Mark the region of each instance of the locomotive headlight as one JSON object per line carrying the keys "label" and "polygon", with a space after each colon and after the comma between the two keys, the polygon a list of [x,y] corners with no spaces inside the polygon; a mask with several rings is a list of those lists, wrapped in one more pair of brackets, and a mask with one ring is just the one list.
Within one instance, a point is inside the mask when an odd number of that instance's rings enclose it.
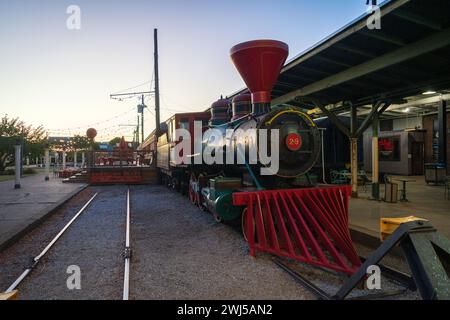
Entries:
{"label": "locomotive headlight", "polygon": [[285,140],[286,146],[290,151],[297,151],[301,149],[303,142],[302,137],[297,133],[290,133],[286,138]]}

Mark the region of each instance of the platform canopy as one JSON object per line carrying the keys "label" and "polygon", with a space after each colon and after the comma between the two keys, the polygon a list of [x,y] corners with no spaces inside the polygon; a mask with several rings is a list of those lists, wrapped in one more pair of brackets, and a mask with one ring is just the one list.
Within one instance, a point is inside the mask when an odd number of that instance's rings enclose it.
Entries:
{"label": "platform canopy", "polygon": [[[419,95],[427,91],[441,92],[450,87],[450,0],[390,0],[380,4],[381,22],[381,30],[370,30],[367,26],[368,14],[363,15],[316,45],[297,56],[284,67],[273,90],[273,105],[287,104],[296,105],[306,109],[315,109],[318,103],[336,111],[348,109],[349,105],[358,106],[368,106],[382,100],[390,104],[407,102],[402,100],[406,97]],[[242,90],[232,96],[247,91]]]}

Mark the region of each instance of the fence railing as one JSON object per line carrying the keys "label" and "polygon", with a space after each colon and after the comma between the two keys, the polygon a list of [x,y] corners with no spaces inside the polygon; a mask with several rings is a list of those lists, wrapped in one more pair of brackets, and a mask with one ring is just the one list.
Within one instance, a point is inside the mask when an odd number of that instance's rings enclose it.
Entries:
{"label": "fence railing", "polygon": [[154,153],[150,151],[115,151],[111,152],[97,151],[93,151],[88,154],[88,158],[87,165],[89,167],[141,167],[145,166],[150,167],[155,167]]}

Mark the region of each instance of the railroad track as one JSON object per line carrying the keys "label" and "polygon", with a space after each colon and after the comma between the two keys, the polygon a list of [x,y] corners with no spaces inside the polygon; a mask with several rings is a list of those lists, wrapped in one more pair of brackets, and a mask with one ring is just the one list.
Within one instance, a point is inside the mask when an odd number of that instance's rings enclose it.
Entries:
{"label": "railroad track", "polygon": [[[33,272],[39,264],[42,258],[47,255],[48,251],[55,250],[55,245],[71,227],[73,225],[83,217],[83,213],[98,199],[99,191],[93,195],[73,217],[56,235],[45,247],[38,255],[34,257],[29,265],[25,267],[25,269],[22,273],[8,288],[5,292],[6,294],[10,294],[16,291],[24,280]],[[129,290],[130,286],[129,283],[131,256],[131,246],[130,242],[131,230],[130,192],[130,188],[127,189],[126,196],[126,224],[125,241],[123,254],[124,258],[123,287],[122,300],[129,300]]]}
{"label": "railroad track", "polygon": [[[376,293],[362,294],[346,299],[351,300],[375,300],[401,296],[407,294],[409,289],[411,291],[416,291],[416,288],[411,276],[392,268],[379,263],[378,265],[383,272],[384,277],[393,284],[395,284],[400,288],[393,290],[380,290]],[[321,288],[305,276],[301,275],[298,271],[291,267],[286,259],[277,257],[273,257],[272,262],[288,274],[298,283],[314,295],[319,300],[334,300],[338,298],[334,295],[340,287],[336,285],[335,292],[327,292]],[[330,271],[322,268],[317,268],[325,274],[332,275],[337,278],[337,275]],[[345,278],[343,278],[341,283],[345,284]],[[361,256],[361,260],[363,261],[366,259]]]}

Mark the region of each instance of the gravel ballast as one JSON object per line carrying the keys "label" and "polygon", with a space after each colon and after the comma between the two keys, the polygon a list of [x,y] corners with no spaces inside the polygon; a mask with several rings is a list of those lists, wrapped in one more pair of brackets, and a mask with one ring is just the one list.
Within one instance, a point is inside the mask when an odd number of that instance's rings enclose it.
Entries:
{"label": "gravel ballast", "polygon": [[[201,211],[190,203],[187,198],[162,186],[131,186],[131,240],[132,254],[130,276],[130,299],[218,300],[239,299],[262,300],[270,299],[295,300],[317,299],[314,295],[294,281],[292,277],[275,265],[270,256],[258,254],[256,259],[248,256],[248,247],[237,227],[216,223],[211,215]],[[22,238],[15,244],[0,254],[0,291],[5,290],[12,283],[51,240],[91,197],[98,191],[98,196],[41,261],[35,270],[19,286],[20,298],[26,300],[60,300],[107,299],[118,300],[122,298],[124,262],[123,255],[125,243],[127,185],[106,187],[90,187],[73,198],[40,226]],[[332,295],[342,285],[342,279],[314,268],[297,263],[289,263],[291,267]],[[69,290],[66,283],[68,278],[67,268],[73,265],[81,268],[81,290]],[[407,271],[404,260],[388,256],[386,263],[399,269]],[[401,288],[383,278],[383,291]],[[399,296],[390,299],[418,299],[418,294],[409,292],[405,295]],[[373,251],[361,245],[357,245],[358,252],[366,257]],[[352,293],[352,297],[374,292],[358,290]]]}
{"label": "gravel ballast", "polygon": [[187,199],[179,194],[167,191],[164,187],[156,186],[154,187],[134,187],[132,195],[132,235],[133,257],[131,271],[131,297],[137,299],[313,299],[312,295],[293,281],[291,277],[277,267],[266,257],[252,258],[248,256],[247,246],[242,236],[229,226],[216,223],[210,214],[201,211],[190,203]]}
{"label": "gravel ballast", "polygon": [[[125,236],[126,187],[96,187],[88,189],[71,201],[41,226],[23,238],[6,251],[0,254],[1,270],[0,285],[6,289],[22,272],[25,266],[28,266],[32,258],[39,254],[51,240],[88,200],[95,192],[99,192],[98,196],[77,220],[70,227],[49,252],[43,257],[38,265],[19,287],[20,298],[25,300],[32,299],[46,300],[61,299],[65,300],[88,299],[120,299],[122,295],[123,260],[122,256]],[[72,275],[67,273],[69,266],[79,266],[81,273],[81,290],[69,290],[67,286],[67,280]]]}

